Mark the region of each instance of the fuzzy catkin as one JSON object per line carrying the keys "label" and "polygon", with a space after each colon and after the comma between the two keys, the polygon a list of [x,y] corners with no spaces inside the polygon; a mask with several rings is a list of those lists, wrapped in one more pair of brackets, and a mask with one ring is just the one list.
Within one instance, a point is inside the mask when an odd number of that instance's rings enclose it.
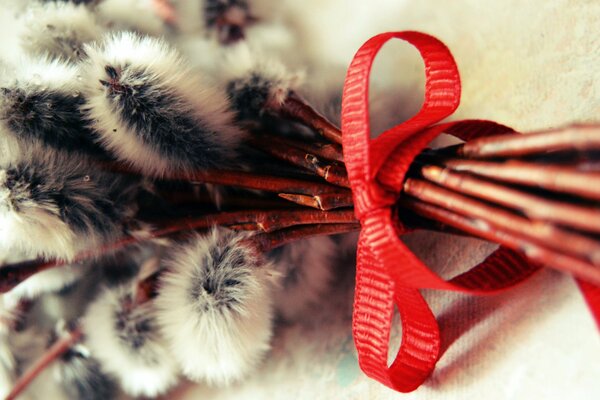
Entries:
{"label": "fuzzy catkin", "polygon": [[223,63],[224,67],[218,77],[226,86],[232,108],[235,112],[238,121],[259,119],[265,111],[275,112],[285,101],[289,97],[290,93],[298,88],[302,80],[301,74],[288,71],[281,63],[276,60],[261,56],[256,50],[251,48],[246,43],[241,43],[228,50],[224,57]]}
{"label": "fuzzy catkin", "polygon": [[22,34],[21,39],[23,49],[32,56],[47,56],[65,61],[76,62],[84,57],[83,45],[99,39],[104,30],[97,21],[95,16],[90,9],[79,2],[48,2],[40,5],[32,5],[24,18],[25,30]]}
{"label": "fuzzy catkin", "polygon": [[4,142],[9,141],[14,142],[13,153],[23,153],[33,146],[42,145],[61,150],[98,155],[104,154],[95,142],[96,136],[88,127],[81,110],[84,103],[81,78],[77,66],[57,59],[51,59],[45,56],[37,58],[25,58],[16,66],[4,75],[0,87],[0,136]]}
{"label": "fuzzy catkin", "polygon": [[272,293],[279,277],[269,263],[264,261],[251,246],[244,242],[248,235],[236,233],[223,228],[216,228],[204,236],[197,236],[173,250],[166,264],[168,271],[162,276],[157,299],[158,319],[163,333],[169,342],[171,350],[181,366],[184,374],[190,379],[216,385],[226,385],[239,380],[250,373],[262,359],[270,347],[273,314]]}
{"label": "fuzzy catkin", "polygon": [[71,260],[77,252],[86,249],[97,249],[104,243],[114,241],[124,233],[124,223],[133,216],[136,207],[133,200],[137,192],[138,188],[134,180],[104,172],[93,166],[80,157],[52,151],[35,149],[15,160],[0,163],[0,250],[18,250],[29,256]]}
{"label": "fuzzy catkin", "polygon": [[137,288],[135,280],[118,286],[105,288],[103,292],[90,306],[83,319],[83,325],[87,332],[86,344],[101,363],[102,369],[116,377],[124,391],[133,396],[145,396],[154,397],[165,392],[178,382],[179,369],[159,331],[154,303],[150,301],[140,304],[134,304]]}
{"label": "fuzzy catkin", "polygon": [[229,111],[225,94],[190,71],[178,54],[163,41],[125,32],[106,37],[101,44],[85,47],[89,58],[83,69],[86,102],[85,111],[91,127],[98,133],[101,143],[116,156],[145,174],[159,176],[174,172],[190,172],[197,169],[217,168],[230,165],[236,152],[235,148],[241,136],[241,131],[233,125],[233,114]]}

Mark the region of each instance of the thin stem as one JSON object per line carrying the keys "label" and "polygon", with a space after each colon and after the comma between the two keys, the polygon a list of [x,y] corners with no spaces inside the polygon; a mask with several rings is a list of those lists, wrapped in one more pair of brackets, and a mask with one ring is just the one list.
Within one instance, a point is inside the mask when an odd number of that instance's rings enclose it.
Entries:
{"label": "thin stem", "polygon": [[[316,224],[324,224],[357,223],[353,209],[329,211],[325,211],[306,209],[297,209],[293,210],[250,210],[226,212],[222,212],[194,218],[195,222],[204,219],[204,226],[208,227],[218,225],[233,227],[243,230],[255,230],[263,232],[270,232],[294,226]],[[172,224],[173,222],[178,223],[177,219],[176,221],[166,221],[166,225]],[[190,218],[186,218],[179,220],[183,223]],[[159,221],[152,221],[156,224]]]}
{"label": "thin stem", "polygon": [[421,171],[425,178],[441,186],[452,189],[458,192],[476,197],[514,209],[518,210],[533,219],[541,219],[592,232],[600,233],[600,209],[575,205],[564,202],[550,200],[518,190],[487,181],[468,175],[435,166],[425,166]]}
{"label": "thin stem", "polygon": [[414,211],[422,216],[454,227],[470,234],[508,247],[525,253],[527,257],[546,266],[570,273],[596,285],[600,285],[600,271],[589,263],[573,257],[553,251],[531,241],[518,237],[514,233],[483,223],[476,219],[469,218],[445,209],[410,198],[405,198],[399,203],[404,207]]}
{"label": "thin stem", "polygon": [[468,172],[497,180],[521,184],[553,191],[572,194],[600,201],[600,172],[581,172],[571,168],[515,161],[509,161],[504,163],[453,159],[449,159],[444,162],[445,166],[457,171]]}
{"label": "thin stem", "polygon": [[[290,193],[295,193],[308,195],[312,194],[331,193],[342,193],[349,192],[347,189],[328,184],[306,180],[275,176],[243,171],[223,170],[210,170],[188,172],[173,172],[165,174],[164,180],[173,180],[188,181],[193,184],[212,184],[237,187],[248,189],[279,193],[283,192]],[[97,163],[99,167],[115,173],[138,175],[140,174],[122,163]]]}
{"label": "thin stem", "polygon": [[350,186],[345,168],[333,162],[322,160],[313,154],[289,145],[285,140],[280,140],[276,138],[264,136],[256,136],[249,139],[249,144],[258,149],[276,158],[308,170],[316,174],[332,184],[349,188]]}
{"label": "thin stem", "polygon": [[594,150],[600,150],[600,125],[574,125],[553,130],[524,134],[506,135],[487,137],[471,140],[458,149],[458,154],[468,157],[477,158],[515,156],[520,156],[555,151],[576,149],[581,151]]}
{"label": "thin stem", "polygon": [[[116,242],[105,245],[98,249],[85,251],[78,253],[70,263],[76,263],[91,259],[99,255],[124,248],[129,245],[182,232],[196,229],[207,228],[211,226],[211,220],[204,218],[190,219],[188,218],[175,221],[158,230],[152,231],[146,236],[142,237],[138,237],[128,236]],[[61,260],[54,260],[46,261],[38,259],[0,266],[0,293],[6,293],[31,276],[46,269],[57,267],[69,264],[69,262]]]}
{"label": "thin stem", "polygon": [[5,400],[12,400],[17,398],[39,374],[53,362],[67,351],[82,338],[83,334],[79,326],[68,333],[66,336],[59,339],[29,368],[27,370],[16,382],[10,393],[6,396]]}
{"label": "thin stem", "polygon": [[11,290],[28,278],[37,273],[54,267],[66,265],[67,263],[63,261],[45,261],[37,259],[35,260],[31,260],[5,265],[0,267],[0,293],[5,293]]}
{"label": "thin stem", "polygon": [[527,240],[533,241],[548,246],[565,253],[580,257],[589,261],[594,265],[600,265],[600,242],[591,239],[582,235],[564,230],[544,221],[532,221],[497,207],[493,207],[468,197],[437,186],[427,182],[409,178],[403,187],[406,193],[421,200],[478,220],[482,222],[510,232]]}
{"label": "thin stem", "polygon": [[185,176],[171,176],[171,178],[178,179],[188,179],[193,183],[208,183],[240,187],[248,189],[260,190],[278,193],[294,193],[308,195],[327,193],[345,193],[350,191],[328,184],[296,179],[256,174],[247,172],[235,171],[199,171]]}
{"label": "thin stem", "polygon": [[281,112],[285,116],[303,123],[307,126],[312,128],[323,137],[333,143],[342,144],[342,137],[340,129],[334,125],[296,94],[291,94],[283,104],[277,111]]}
{"label": "thin stem", "polygon": [[258,252],[264,253],[276,248],[297,240],[305,239],[317,236],[332,235],[358,231],[361,225],[357,223],[345,223],[343,224],[317,224],[291,228],[274,232],[259,234],[251,238],[257,247]]}
{"label": "thin stem", "polygon": [[316,141],[307,141],[272,135],[265,135],[271,139],[275,139],[280,143],[284,143],[290,147],[294,147],[304,151],[307,153],[312,154],[324,159],[341,162],[343,163],[343,154],[341,146],[335,143],[331,143]]}
{"label": "thin stem", "polygon": [[345,193],[329,193],[318,195],[307,195],[288,193],[280,193],[279,196],[294,203],[322,210],[330,210],[338,208],[349,207],[353,206],[353,200],[351,192]]}
{"label": "thin stem", "polygon": [[[139,242],[167,236],[182,232],[200,229],[206,229],[216,225],[223,225],[246,230],[256,230],[264,232],[269,232],[293,226],[319,224],[352,224],[357,222],[354,216],[353,210],[324,211],[308,210],[257,210],[229,212],[224,212],[191,218],[184,218],[173,220],[152,222],[159,227],[144,237],[126,237],[116,242],[104,246],[100,249],[95,251],[85,251],[77,254],[72,263],[85,261],[101,254],[121,249],[129,245]],[[68,262],[55,260],[50,261],[36,260],[21,262],[0,267],[0,293],[8,292],[28,278],[37,273],[46,269],[66,265]]]}

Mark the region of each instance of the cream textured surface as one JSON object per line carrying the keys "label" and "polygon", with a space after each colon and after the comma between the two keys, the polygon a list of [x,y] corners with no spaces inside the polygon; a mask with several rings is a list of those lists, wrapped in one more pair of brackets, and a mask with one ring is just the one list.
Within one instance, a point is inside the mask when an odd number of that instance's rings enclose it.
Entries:
{"label": "cream textured surface", "polygon": [[[441,325],[447,349],[431,379],[420,390],[408,395],[397,394],[364,377],[358,369],[350,331],[352,292],[352,255],[340,261],[339,278],[330,296],[300,323],[278,328],[273,350],[264,366],[246,382],[226,390],[217,390],[191,384],[176,392],[181,399],[446,399],[600,399],[600,342],[597,329],[572,279],[552,271],[544,271],[525,284],[503,295],[485,298],[476,298],[447,293],[426,293]],[[331,76],[339,84],[354,51],[371,35],[388,30],[419,30],[436,35],[450,47],[460,67],[464,88],[461,107],[453,118],[488,118],[525,130],[541,129],[571,122],[600,121],[600,2],[596,0],[535,0],[375,1],[363,2],[311,0],[293,3],[289,0],[290,16],[308,44],[313,65],[308,77]],[[422,70],[414,52],[407,47],[391,44],[378,62],[373,112],[380,109],[394,110],[396,120],[407,116],[418,107]],[[442,274],[453,275],[482,257],[489,247],[475,241],[468,242],[427,234],[408,237],[411,246]],[[376,115],[377,126],[389,126],[387,115]],[[315,14],[310,19],[292,17],[308,11]]]}

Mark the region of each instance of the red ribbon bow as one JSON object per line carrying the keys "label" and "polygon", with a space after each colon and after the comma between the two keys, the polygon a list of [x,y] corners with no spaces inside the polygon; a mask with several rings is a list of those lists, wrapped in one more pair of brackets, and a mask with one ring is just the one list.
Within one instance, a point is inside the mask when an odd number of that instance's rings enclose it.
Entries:
{"label": "red ribbon bow", "polygon": [[[375,36],[365,43],[356,54],[348,70],[344,87],[342,107],[342,125],[344,158],[354,196],[355,212],[362,225],[357,254],[357,271],[353,318],[353,334],[361,368],[367,375],[400,392],[408,392],[417,389],[431,373],[439,357],[440,347],[439,328],[432,312],[419,291],[424,288],[452,290],[475,294],[493,293],[510,287],[532,275],[540,267],[529,262],[520,253],[501,247],[480,264],[470,270],[448,281],[442,279],[426,267],[398,238],[404,231],[393,218],[392,207],[399,198],[406,173],[412,161],[434,137],[442,133],[452,134],[464,140],[486,135],[514,132],[509,128],[490,121],[470,120],[433,125],[452,114],[459,105],[461,88],[458,68],[448,48],[436,38],[422,33],[409,31],[385,33]],[[392,38],[404,39],[418,49],[425,63],[426,81],[425,100],[421,110],[411,119],[388,130],[375,139],[370,139],[368,100],[369,75],[374,58],[383,45]],[[402,328],[402,343],[394,362],[388,367],[388,346],[394,303],[400,313]],[[588,295],[595,289],[595,308],[600,308],[599,292],[592,286],[586,286]],[[593,303],[589,295],[588,302]]]}

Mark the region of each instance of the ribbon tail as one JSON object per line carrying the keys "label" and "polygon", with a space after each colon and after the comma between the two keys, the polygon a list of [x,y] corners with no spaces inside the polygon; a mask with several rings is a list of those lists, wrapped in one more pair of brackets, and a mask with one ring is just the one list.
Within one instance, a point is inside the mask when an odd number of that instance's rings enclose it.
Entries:
{"label": "ribbon tail", "polygon": [[[439,357],[440,347],[440,338],[438,326],[434,316],[419,291],[414,289],[395,286],[387,273],[385,268],[377,259],[370,247],[367,238],[363,236],[359,242],[357,265],[356,287],[353,318],[353,334],[361,368],[365,374],[391,388],[401,392],[410,392],[419,387],[431,374]],[[402,324],[402,341],[397,355],[391,366],[388,368],[388,349],[394,306],[394,302],[398,308]]]}

